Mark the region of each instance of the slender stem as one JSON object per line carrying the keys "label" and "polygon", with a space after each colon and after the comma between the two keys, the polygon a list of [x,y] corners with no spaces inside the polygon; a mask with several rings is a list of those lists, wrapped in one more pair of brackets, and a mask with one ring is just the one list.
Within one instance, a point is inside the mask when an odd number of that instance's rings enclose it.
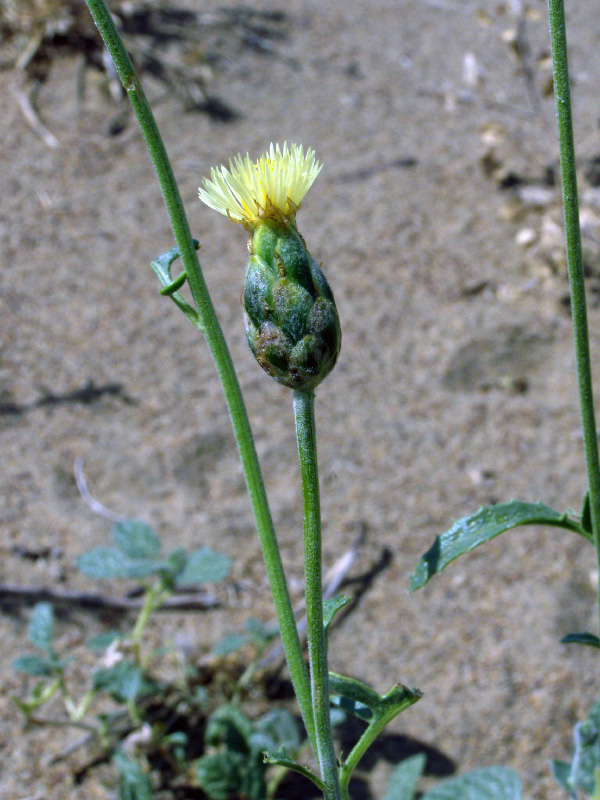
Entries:
{"label": "slender stem", "polygon": [[[554,87],[558,128],[566,237],[567,260],[569,273],[579,396],[583,431],[593,536],[599,568],[600,564],[600,466],[594,405],[582,253],[571,106],[564,4],[563,0],[548,0],[553,67]],[[598,599],[600,614],[600,586],[599,582]]]}
{"label": "slender stem", "polygon": [[297,629],[253,438],[236,373],[200,267],[180,194],[157,124],[121,38],[103,0],[85,0],[110,54],[135,112],[153,162],[192,295],[222,384],[239,450],[246,482],[253,510],[288,665],[301,712],[311,743],[316,744],[308,674]]}
{"label": "slender stem", "polygon": [[293,401],[301,471],[303,492],[305,567],[305,588],[311,691],[317,746],[316,752],[324,786],[324,793],[326,800],[341,800],[341,794],[337,763],[331,732],[329,678],[327,659],[327,639],[323,621],[321,532],[320,496],[319,488],[313,391],[295,390]]}

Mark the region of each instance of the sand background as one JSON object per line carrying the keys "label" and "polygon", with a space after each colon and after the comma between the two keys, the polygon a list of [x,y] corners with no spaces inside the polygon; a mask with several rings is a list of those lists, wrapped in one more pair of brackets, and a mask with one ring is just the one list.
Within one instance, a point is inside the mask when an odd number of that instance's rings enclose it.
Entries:
{"label": "sand background", "polygon": [[[558,642],[573,630],[594,630],[593,551],[573,534],[540,529],[514,531],[459,562],[415,596],[407,593],[409,574],[436,534],[481,505],[516,498],[579,509],[585,482],[557,189],[546,180],[557,161],[545,4],[494,3],[393,0],[292,0],[285,4],[285,33],[269,56],[235,45],[210,80],[210,91],[240,114],[228,124],[189,110],[149,77],[147,85],[201,252],[201,261],[243,386],[288,574],[297,597],[302,578],[301,503],[289,391],[265,378],[245,347],[240,299],[246,255],[244,231],[200,204],[195,194],[203,174],[241,151],[257,155],[273,140],[313,145],[324,168],[297,218],[300,229],[334,289],[344,332],[339,365],[317,393],[326,567],[367,533],[352,575],[380,566],[356,607],[331,636],[331,665],[385,690],[397,681],[421,687],[425,698],[390,726],[388,738],[366,765],[374,796],[380,796],[394,764],[421,743],[449,759],[457,770],[502,763],[520,771],[528,799],[563,797],[549,776],[548,759],[569,757],[573,722],[583,718],[600,691],[595,653]],[[96,585],[78,574],[74,560],[83,550],[108,542],[109,523],[86,508],[73,481],[73,461],[81,457],[91,491],[110,509],[151,522],[162,535],[166,547],[211,545],[234,558],[231,588],[211,614],[161,614],[150,635],[201,656],[224,634],[237,631],[250,614],[269,620],[273,612],[227,412],[207,347],[159,289],[148,263],[173,245],[169,224],[143,142],[131,118],[118,135],[109,135],[110,122],[119,115],[92,74],[82,103],[77,98],[78,59],[58,58],[36,102],[41,118],[61,145],[52,150],[28,127],[13,93],[23,78],[14,71],[0,72],[1,247],[0,394],[5,411],[0,418],[0,580],[9,583],[124,594],[124,584]],[[49,758],[77,734],[36,729],[24,733],[10,695],[22,692],[27,681],[9,668],[14,655],[25,651],[29,604],[7,603],[0,618],[2,685],[0,693],[0,796],[8,798],[113,798],[98,774],[73,787],[68,762],[49,766]],[[598,352],[600,329],[597,288],[600,205],[588,167],[600,148],[598,137],[598,32],[592,0],[568,4],[576,136],[583,183],[592,347]],[[90,662],[82,642],[109,624],[100,616],[72,608],[58,623],[58,648],[77,657],[74,679],[84,681]],[[88,403],[66,398],[92,381],[95,387],[121,385]],[[517,57],[510,37],[519,27],[530,51]],[[208,0],[201,8],[217,10],[221,3]],[[39,404],[50,393],[63,401]]]}

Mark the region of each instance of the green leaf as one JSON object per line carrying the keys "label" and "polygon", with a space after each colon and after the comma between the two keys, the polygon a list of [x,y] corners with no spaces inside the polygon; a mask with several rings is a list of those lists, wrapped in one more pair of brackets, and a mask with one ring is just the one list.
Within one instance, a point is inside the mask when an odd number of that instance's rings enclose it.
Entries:
{"label": "green leaf", "polygon": [[51,659],[34,655],[23,655],[13,660],[12,665],[13,669],[31,676],[40,676],[49,677],[56,673],[56,662]]}
{"label": "green leaf", "polygon": [[250,640],[257,649],[262,649],[279,635],[279,628],[277,622],[271,623],[265,623],[255,617],[249,617],[246,621],[244,626]]}
{"label": "green leaf", "polygon": [[218,642],[215,645],[212,649],[213,654],[219,657],[224,657],[238,650],[245,645],[247,641],[246,637],[239,634],[230,634],[225,636]]}
{"label": "green leaf", "polygon": [[267,764],[282,766],[289,770],[297,772],[310,780],[322,791],[324,790],[324,785],[317,775],[309,769],[298,763],[289,757],[284,747],[276,752],[264,754],[264,763]]}
{"label": "green leaf", "polygon": [[[181,273],[175,280],[171,276],[171,267],[174,261],[180,256],[178,247],[176,246],[167,252],[158,256],[151,264],[151,267],[159,279],[162,285],[161,294],[165,294],[169,296],[197,329],[203,330],[199,315],[196,310],[188,304],[177,290],[183,285],[182,277],[185,273]],[[194,239],[193,242],[196,249],[199,249],[200,245],[198,241]]]}
{"label": "green leaf", "polygon": [[523,525],[541,525],[558,527],[577,532],[591,542],[591,537],[578,522],[539,503],[533,504],[516,501],[482,508],[473,515],[459,520],[447,531],[436,538],[433,545],[421,558],[415,571],[411,576],[410,591],[414,591],[425,585],[432,576],[440,572],[453,560],[506,531]]}
{"label": "green leaf", "polygon": [[229,800],[231,796],[242,795],[241,789],[244,783],[244,774],[246,770],[246,759],[242,754],[228,750],[222,752],[203,756],[195,762],[195,768],[196,776],[201,787],[212,800]]}
{"label": "green leaf", "polygon": [[384,717],[389,721],[423,696],[419,690],[409,688],[399,684],[394,687],[385,695],[381,696],[369,686],[358,680],[330,672],[329,677],[331,693],[340,695],[339,699],[332,696],[331,702],[346,711],[364,720],[373,722]]}
{"label": "green leaf", "polygon": [[383,800],[413,800],[416,790],[418,782],[422,775],[426,761],[426,757],[422,752],[401,762],[393,772],[386,791]]}
{"label": "green leaf", "polygon": [[153,800],[154,794],[149,776],[144,772],[139,764],[125,755],[122,751],[116,750],[113,756],[113,761],[120,775],[119,786],[119,800]]}
{"label": "green leaf", "polygon": [[215,551],[208,547],[203,547],[191,553],[188,557],[187,562],[183,571],[177,578],[177,583],[179,586],[192,584],[196,585],[222,581],[228,574],[231,566],[232,560],[229,556]]}
{"label": "green leaf", "polygon": [[108,579],[119,578],[140,579],[159,572],[162,564],[153,560],[131,559],[118,548],[101,546],[83,553],[77,560],[77,565],[81,572],[87,576],[96,579]]}
{"label": "green leaf", "polygon": [[571,764],[557,760],[551,760],[551,770],[553,776],[559,785],[573,797],[575,797],[570,787],[569,782],[571,771]]}
{"label": "green leaf", "polygon": [[107,692],[116,702],[123,703],[134,702],[141,697],[156,693],[160,688],[156,683],[147,678],[139,667],[132,662],[123,660],[113,666],[106,669],[96,671],[93,676],[93,690]]}
{"label": "green leaf", "polygon": [[326,633],[327,632],[337,612],[342,608],[350,603],[351,599],[342,595],[338,595],[330,599],[323,601],[323,622]]}
{"label": "green leaf", "polygon": [[565,644],[570,643],[576,643],[591,646],[600,649],[600,640],[596,635],[586,632],[578,633],[569,634],[562,638],[560,641]]}
{"label": "green leaf", "polygon": [[593,536],[593,532],[591,512],[591,505],[590,501],[589,490],[585,494],[580,517],[582,526],[586,532]]}
{"label": "green leaf", "polygon": [[101,546],[87,551],[78,557],[77,561],[77,565],[80,571],[87,576],[96,579],[107,579],[119,577],[124,577],[130,561],[123,552],[116,548]]}
{"label": "green leaf", "polygon": [[161,548],[160,540],[157,533],[143,521],[136,519],[132,519],[122,522],[117,522],[113,527],[111,535],[114,544],[127,556],[131,559],[154,559],[159,556]]}
{"label": "green leaf", "polygon": [[30,640],[36,647],[49,653],[52,651],[52,644],[54,621],[54,614],[52,605],[47,602],[39,602],[34,606],[28,629],[28,635]]}
{"label": "green leaf", "polygon": [[101,653],[107,649],[114,641],[121,640],[124,638],[123,634],[117,630],[110,630],[101,633],[91,638],[85,645],[92,651]]}
{"label": "green leaf", "polygon": [[520,777],[512,770],[502,767],[490,767],[473,771],[447,781],[424,794],[422,800],[522,800],[522,789]]}
{"label": "green leaf", "polygon": [[301,742],[298,726],[294,717],[287,709],[277,708],[266,713],[255,722],[255,729],[250,738],[250,743],[253,750],[258,753],[266,751],[274,751],[284,748],[287,752],[295,753],[300,746]]}
{"label": "green leaf", "polygon": [[575,725],[574,732],[575,749],[568,785],[575,796],[578,790],[590,795],[595,793],[597,786],[597,773],[600,768],[600,701],[592,707],[586,720]]}
{"label": "green leaf", "polygon": [[212,714],[207,723],[205,734],[205,741],[207,745],[216,747],[224,746],[247,757],[251,750],[250,739],[253,732],[252,723],[239,707],[232,705],[223,705]]}

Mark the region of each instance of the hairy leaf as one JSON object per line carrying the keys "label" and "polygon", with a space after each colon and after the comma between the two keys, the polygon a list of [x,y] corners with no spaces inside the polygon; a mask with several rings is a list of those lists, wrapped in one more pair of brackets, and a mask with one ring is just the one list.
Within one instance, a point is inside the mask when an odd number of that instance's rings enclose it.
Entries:
{"label": "hairy leaf", "polygon": [[208,547],[202,547],[189,555],[185,566],[182,573],[177,578],[177,584],[180,585],[200,584],[218,582],[222,580],[228,575],[232,561],[230,557],[222,553],[217,552]]}
{"label": "hairy leaf", "polygon": [[522,800],[522,789],[520,777],[512,770],[502,767],[490,767],[477,770],[447,781],[424,794],[422,800]]}
{"label": "hairy leaf", "polygon": [[426,758],[422,752],[416,755],[402,761],[393,772],[386,791],[383,800],[413,800],[416,790],[418,782],[421,777],[425,766]]}
{"label": "hairy leaf", "polygon": [[161,548],[160,540],[157,533],[143,521],[136,519],[132,519],[122,522],[117,522],[113,527],[111,536],[115,545],[126,555],[131,559],[153,559],[159,556]]}
{"label": "hairy leaf", "polygon": [[52,644],[54,621],[54,614],[52,605],[47,602],[40,602],[34,606],[28,629],[29,640],[37,647],[49,653],[52,651]]}

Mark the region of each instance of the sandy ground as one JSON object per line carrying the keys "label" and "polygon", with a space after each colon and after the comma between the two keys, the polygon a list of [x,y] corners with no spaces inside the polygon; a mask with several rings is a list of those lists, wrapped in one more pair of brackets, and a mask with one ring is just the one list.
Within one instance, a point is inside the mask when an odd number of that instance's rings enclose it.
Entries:
{"label": "sandy ground", "polygon": [[[549,759],[569,757],[572,727],[598,696],[597,657],[590,650],[558,644],[563,634],[594,629],[593,551],[571,534],[534,528],[511,533],[458,563],[418,594],[407,595],[408,575],[437,532],[483,504],[516,498],[579,509],[585,483],[557,190],[546,181],[557,155],[549,80],[546,6],[533,0],[522,11],[520,33],[530,50],[517,59],[509,34],[518,30],[517,4],[427,0],[289,1],[286,6],[288,38],[277,43],[272,58],[241,49],[213,79],[211,90],[241,114],[229,124],[183,109],[150,80],[148,87],[201,251],[201,259],[244,389],[287,569],[296,591],[302,577],[301,506],[289,391],[266,379],[246,349],[239,298],[245,262],[245,233],[197,202],[196,188],[209,169],[242,151],[257,155],[272,141],[296,141],[315,148],[324,168],[298,217],[299,227],[334,288],[344,331],[341,361],[317,394],[326,566],[367,531],[354,575],[383,563],[353,613],[332,634],[330,664],[386,690],[397,681],[422,688],[423,700],[395,722],[366,766],[374,797],[381,795],[392,766],[421,744],[445,756],[457,771],[501,763],[520,771],[528,799],[563,797],[549,777]],[[95,585],[78,575],[74,560],[84,549],[107,542],[109,523],[86,508],[73,482],[73,460],[80,456],[92,491],[108,508],[152,522],[170,547],[211,545],[234,558],[233,579],[246,588],[226,595],[222,609],[206,615],[162,614],[151,634],[201,655],[252,614],[270,620],[272,610],[226,409],[207,347],[170,302],[161,296],[148,262],[173,245],[169,226],[147,154],[132,119],[116,137],[108,134],[109,123],[118,113],[91,79],[82,105],[76,98],[77,60],[58,60],[37,101],[41,117],[61,144],[52,151],[29,129],[14,98],[15,72],[0,73],[2,150],[0,378],[2,468],[0,474],[1,580],[25,585],[122,593],[126,587]],[[2,685],[0,692],[0,797],[41,799],[114,797],[97,775],[73,787],[68,762],[49,766],[50,757],[78,734],[39,730],[25,732],[10,698],[27,684],[9,665],[24,650],[30,605],[7,604],[0,618]],[[582,176],[599,149],[597,90],[600,74],[593,0],[568,3],[576,132]],[[592,178],[583,181],[593,349],[598,351],[599,202]],[[108,621],[75,609],[59,622],[58,649],[76,655],[81,680],[90,661],[80,643]],[[87,403],[68,397],[91,381],[97,387],[122,386]],[[50,393],[63,401],[39,405]]]}

